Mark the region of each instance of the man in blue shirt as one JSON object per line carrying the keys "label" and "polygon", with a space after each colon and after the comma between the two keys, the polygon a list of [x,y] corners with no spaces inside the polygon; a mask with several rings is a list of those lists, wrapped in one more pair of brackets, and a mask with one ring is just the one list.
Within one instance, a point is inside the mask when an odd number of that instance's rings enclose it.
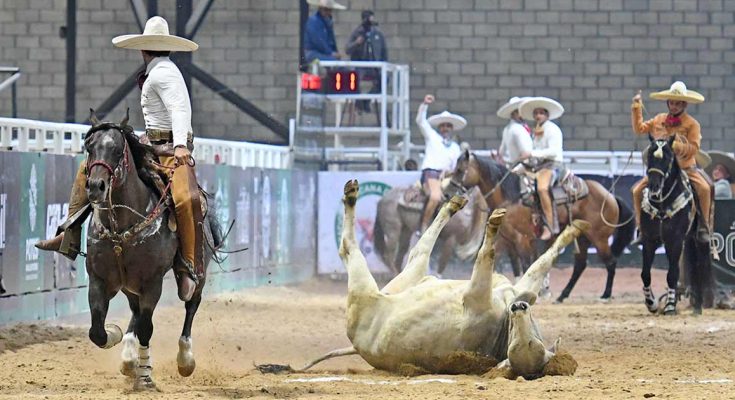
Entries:
{"label": "man in blue shirt", "polygon": [[341,58],[341,56],[337,49],[333,26],[332,9],[345,10],[346,7],[337,3],[333,0],[307,0],[307,4],[318,6],[318,11],[308,18],[305,26],[304,39],[305,63],[310,63],[316,59],[324,61],[337,60]]}

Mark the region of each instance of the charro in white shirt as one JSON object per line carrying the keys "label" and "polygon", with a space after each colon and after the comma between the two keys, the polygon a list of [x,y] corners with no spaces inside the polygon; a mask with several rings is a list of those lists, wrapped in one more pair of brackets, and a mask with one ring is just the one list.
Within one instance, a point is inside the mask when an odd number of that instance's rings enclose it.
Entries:
{"label": "charro in white shirt", "polygon": [[147,77],[143,85],[141,95],[141,105],[144,117],[146,129],[172,130],[173,134],[173,143],[174,147],[181,145],[186,147],[187,137],[192,131],[191,118],[192,114],[189,94],[182,75],[176,65],[167,57],[157,57],[150,61],[146,69]]}
{"label": "charro in white shirt", "polygon": [[456,165],[456,162],[461,153],[460,147],[457,143],[450,139],[444,139],[431,125],[427,119],[428,104],[423,103],[419,106],[416,121],[425,140],[425,153],[421,169],[432,169],[440,171],[453,171]]}
{"label": "charro in white shirt", "polygon": [[530,134],[520,122],[514,120],[510,120],[503,130],[501,144],[498,150],[507,164],[508,163],[513,163],[519,160],[522,154],[531,152],[533,148],[533,142]]}
{"label": "charro in white shirt", "polygon": [[552,121],[546,121],[542,126],[544,133],[541,135],[537,135],[534,137],[533,144],[534,148],[531,152],[531,157],[539,158],[556,162],[561,163],[563,162],[563,137],[561,129]]}

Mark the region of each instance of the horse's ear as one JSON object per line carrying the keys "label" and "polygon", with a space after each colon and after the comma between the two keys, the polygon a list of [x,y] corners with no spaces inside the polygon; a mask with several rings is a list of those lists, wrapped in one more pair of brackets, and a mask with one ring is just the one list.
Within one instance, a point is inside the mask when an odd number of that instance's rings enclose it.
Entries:
{"label": "horse's ear", "polygon": [[92,124],[94,126],[99,124],[100,122],[98,118],[96,117],[94,109],[90,108],[90,115],[89,120]]}
{"label": "horse's ear", "polygon": [[467,159],[468,161],[470,158],[470,151],[469,149],[465,149],[464,151],[463,158]]}
{"label": "horse's ear", "polygon": [[128,125],[129,117],[129,106],[126,110],[126,114],[125,116],[120,123],[120,126],[126,126]]}

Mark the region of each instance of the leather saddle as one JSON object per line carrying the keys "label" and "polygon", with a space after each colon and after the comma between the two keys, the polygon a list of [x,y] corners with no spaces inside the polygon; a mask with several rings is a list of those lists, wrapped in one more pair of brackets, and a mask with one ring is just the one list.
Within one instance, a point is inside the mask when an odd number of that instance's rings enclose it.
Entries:
{"label": "leather saddle", "polygon": [[[564,205],[572,205],[578,200],[582,199],[589,195],[589,188],[584,180],[565,167],[560,167],[558,176],[552,184],[551,194],[555,205],[559,206]],[[523,204],[530,207],[536,206],[535,195],[535,174],[523,175],[521,181],[521,191]]]}

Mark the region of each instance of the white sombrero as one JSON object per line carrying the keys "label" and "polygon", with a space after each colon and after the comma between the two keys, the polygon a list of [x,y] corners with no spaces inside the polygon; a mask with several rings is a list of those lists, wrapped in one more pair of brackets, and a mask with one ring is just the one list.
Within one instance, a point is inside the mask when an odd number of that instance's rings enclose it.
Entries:
{"label": "white sombrero", "polygon": [[658,100],[676,100],[696,104],[704,102],[705,99],[703,95],[693,90],[688,90],[685,84],[680,81],[675,81],[668,90],[653,93],[649,94],[651,98]]}
{"label": "white sombrero", "polygon": [[512,97],[509,101],[500,107],[496,113],[498,117],[505,119],[510,119],[513,111],[517,110],[522,102],[528,98],[526,97]]}
{"label": "white sombrero", "polygon": [[159,16],[154,16],[147,21],[144,30],[142,34],[131,34],[118,36],[112,39],[113,45],[120,48],[139,50],[158,51],[191,52],[197,50],[199,46],[194,42],[185,38],[169,34],[168,24],[165,19]]}
{"label": "white sombrero", "polygon": [[467,123],[466,119],[459,115],[446,111],[432,116],[428,118],[428,121],[434,129],[443,123],[448,123],[452,124],[454,131],[458,131],[464,128]]}
{"label": "white sombrero", "polygon": [[307,0],[307,3],[311,5],[332,9],[341,10],[345,10],[348,8],[347,7],[338,3],[337,3],[333,0]]}
{"label": "white sombrero", "polygon": [[523,119],[530,120],[534,120],[533,111],[537,108],[542,108],[547,110],[549,114],[549,120],[554,120],[562,116],[564,112],[563,106],[555,100],[545,97],[529,97],[522,101],[518,109]]}

